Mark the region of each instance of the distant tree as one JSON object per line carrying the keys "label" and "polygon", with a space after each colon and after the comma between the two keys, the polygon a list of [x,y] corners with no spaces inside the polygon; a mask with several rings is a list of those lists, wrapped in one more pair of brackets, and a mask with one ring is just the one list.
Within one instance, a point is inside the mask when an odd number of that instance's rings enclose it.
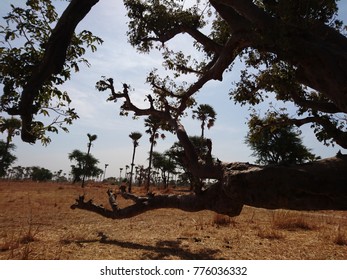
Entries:
{"label": "distant tree", "polygon": [[[183,169],[183,173],[181,176],[186,180],[187,178],[192,188],[198,193],[202,185],[202,181],[190,171],[183,145],[179,142],[175,142],[167,152],[167,153],[176,163],[179,167]],[[198,136],[189,136],[189,139],[193,146],[199,158],[199,160],[203,162],[214,161],[214,160],[211,154],[211,139],[202,138]]]}
{"label": "distant tree", "polygon": [[128,175],[130,175],[128,171],[130,167],[131,166],[127,165],[125,167],[125,179],[127,179],[127,180],[131,177]]}
{"label": "distant tree", "polygon": [[82,178],[81,178],[84,174],[88,177],[95,177],[100,176],[103,172],[104,171],[96,166],[99,162],[99,161],[91,155],[87,155],[87,153],[84,153],[79,150],[73,150],[68,156],[69,160],[77,163],[75,165],[71,165],[71,173],[73,176],[73,181],[74,183],[80,181],[81,181]]}
{"label": "distant tree", "polygon": [[60,170],[54,172],[53,175],[53,180],[59,182],[63,182],[69,180],[66,177],[66,173],[63,173],[63,170],[60,169]]}
{"label": "distant tree", "polygon": [[[92,146],[92,142],[93,142],[97,139],[97,135],[92,135],[88,133],[87,132],[87,136],[89,141],[87,145],[87,157],[89,156],[91,147]],[[83,174],[82,182],[81,186],[84,187],[85,180],[85,176],[86,176],[85,172],[83,170]],[[84,166],[83,165],[83,169],[84,170],[88,167]]]}
{"label": "distant tree", "polygon": [[209,129],[214,125],[216,118],[216,113],[213,108],[213,107],[207,104],[200,104],[196,110],[193,110],[193,113],[192,118],[195,119],[195,118],[201,121],[201,138],[204,138],[204,134],[205,126]]}
{"label": "distant tree", "polygon": [[[300,137],[301,132],[292,125],[280,126],[278,124],[281,122],[277,116],[270,112],[266,117],[262,119],[255,115],[254,114],[248,123],[249,129],[245,142],[253,151],[252,155],[256,157],[259,164],[290,164],[303,163],[307,161],[312,161],[318,159],[315,155],[311,153],[309,149],[304,146]],[[286,117],[283,115],[282,120]],[[270,125],[272,124],[277,124],[277,125]]]}
{"label": "distant tree", "polygon": [[162,132],[160,135],[158,131],[161,125],[161,120],[152,116],[150,116],[145,119],[145,127],[147,128],[146,133],[150,134],[150,140],[149,138],[150,143],[149,160],[146,185],[146,190],[149,191],[150,180],[151,176],[152,157],[153,151],[153,147],[157,144],[156,140],[160,137],[159,136],[164,140],[165,136]]}
{"label": "distant tree", "polygon": [[34,166],[31,169],[31,179],[34,181],[47,181],[52,179],[53,177],[53,173],[49,170],[45,168]]}
{"label": "distant tree", "polygon": [[132,179],[133,175],[134,163],[136,148],[139,144],[138,140],[142,137],[142,134],[139,132],[133,132],[128,136],[132,139],[133,143],[133,150],[131,166],[130,177],[129,181],[128,192],[131,193],[132,185]]}
{"label": "distant tree", "polygon": [[140,165],[136,166],[137,170],[136,175],[137,173],[136,177],[137,183],[138,181],[138,186],[141,186],[143,182],[144,181],[146,180],[148,173],[146,167],[145,169],[143,165]]}
{"label": "distant tree", "polygon": [[0,140],[0,177],[1,177],[5,176],[9,167],[16,161],[17,157],[10,152],[14,150],[15,150],[15,145],[11,143],[12,144],[7,144],[9,143],[2,141],[4,140]]}
{"label": "distant tree", "polygon": [[20,134],[21,121],[18,119],[13,117],[9,118],[6,118],[0,117],[0,132],[2,133],[6,133],[6,148],[9,146],[12,141],[14,136]]}
{"label": "distant tree", "polygon": [[169,175],[175,173],[176,168],[176,164],[174,160],[165,153],[161,153],[153,151],[153,167],[159,170],[160,170],[164,188],[167,188],[169,183]]}
{"label": "distant tree", "polygon": [[[16,167],[12,167],[11,177],[12,179],[21,180],[24,178],[26,168],[21,166],[14,166]],[[30,175],[31,173],[31,167],[30,169]]]}

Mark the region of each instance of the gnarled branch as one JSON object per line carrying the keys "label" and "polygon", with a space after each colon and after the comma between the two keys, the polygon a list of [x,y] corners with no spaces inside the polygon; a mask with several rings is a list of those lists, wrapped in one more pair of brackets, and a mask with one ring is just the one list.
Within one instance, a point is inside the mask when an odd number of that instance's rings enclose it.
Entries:
{"label": "gnarled branch", "polygon": [[[152,195],[145,197],[139,197],[135,195],[127,193],[121,193],[124,199],[132,199],[135,203],[122,209],[113,207],[113,210],[108,209],[101,205],[95,204],[92,200],[86,201],[84,200],[84,196],[80,196],[76,200],[75,204],[71,205],[71,209],[81,209],[96,213],[104,217],[114,219],[123,219],[130,218],[151,210],[166,208],[171,208],[178,209],[189,212],[196,212],[204,210],[210,210],[215,212],[232,216],[236,216],[240,214],[243,205],[237,202],[231,205],[219,184],[211,187],[199,195],[194,194],[182,195]],[[107,191],[109,197],[113,195],[113,192]]]}
{"label": "gnarled branch", "polygon": [[151,195],[143,197],[121,192],[123,198],[133,200],[134,204],[121,209],[115,206],[115,197],[112,192],[108,191],[110,204],[113,210],[106,209],[101,205],[94,204],[91,200],[84,202],[84,196],[80,196],[70,208],[75,209],[81,209],[97,213],[107,218],[116,219],[130,218],[148,211],[163,208],[171,208],[191,212],[209,210],[231,216],[239,215],[244,205],[272,209],[319,210],[347,210],[347,155],[339,154],[335,157],[299,165],[283,166],[260,166],[247,163],[232,163],[223,165],[224,178],[199,194],[177,195]]}

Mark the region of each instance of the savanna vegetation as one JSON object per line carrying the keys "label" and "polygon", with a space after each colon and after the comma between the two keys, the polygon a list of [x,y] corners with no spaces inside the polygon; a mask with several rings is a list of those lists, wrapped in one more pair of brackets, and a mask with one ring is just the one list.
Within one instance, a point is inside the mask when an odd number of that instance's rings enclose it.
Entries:
{"label": "savanna vegetation", "polygon": [[[89,260],[102,259],[140,260],[147,259],[187,260],[202,259],[228,260],[233,259],[269,259],[306,260],[310,259],[345,260],[347,255],[347,219],[344,211],[317,211],[313,212],[284,210],[268,210],[245,206],[240,216],[232,217],[208,211],[190,213],[172,209],[160,209],[148,212],[130,219],[119,220],[101,219],[99,215],[83,211],[71,211],[69,207],[72,201],[81,191],[81,186],[69,183],[0,181],[0,209],[1,213],[0,236],[0,260],[17,259]],[[87,199],[94,199],[107,206],[108,202],[105,192],[110,188],[115,189],[115,185],[96,183],[88,183],[84,188]],[[164,191],[173,195],[186,193],[187,189],[171,188]],[[133,193],[140,196],[147,194],[145,188],[133,187]],[[129,206],[129,201],[119,198],[118,202],[121,207]],[[164,190],[152,188],[153,193],[160,194]]]}
{"label": "savanna vegetation", "polygon": [[[347,110],[347,83],[346,79],[347,51],[346,26],[337,18],[339,1],[327,0],[283,1],[220,0],[198,1],[188,5],[184,1],[148,0],[123,0],[128,12],[128,36],[130,44],[140,52],[149,53],[153,48],[161,50],[163,64],[171,75],[163,77],[153,70],[146,79],[152,90],[146,97],[146,105],[140,108],[133,103],[129,94],[130,85],[126,84],[120,89],[115,88],[114,77],[104,77],[95,83],[98,90],[109,94],[108,101],[115,102],[121,100],[121,114],[151,118],[153,125],[148,130],[153,144],[158,129],[177,135],[176,152],[173,156],[151,152],[149,171],[160,164],[162,177],[173,172],[167,158],[177,158],[190,181],[192,190],[189,194],[132,193],[135,154],[140,136],[137,132],[129,135],[133,142],[133,152],[128,190],[119,193],[114,190],[108,190],[108,204],[87,200],[85,195],[79,196],[70,208],[88,211],[110,219],[131,218],[153,209],[174,208],[188,212],[209,211],[231,217],[240,215],[244,205],[272,209],[319,210],[347,210],[347,156],[339,153],[336,157],[318,160],[301,142],[295,128],[309,123],[319,141],[347,148],[346,116]],[[71,106],[69,93],[59,91],[59,85],[72,77],[72,71],[78,71],[78,63],[88,63],[83,56],[87,47],[96,52],[96,47],[103,40],[86,31],[75,35],[75,28],[99,0],[71,0],[63,14],[58,18],[51,1],[29,0],[26,9],[13,7],[6,19],[7,25],[0,27],[5,40],[1,47],[0,82],[4,85],[1,100],[1,111],[21,119],[21,137],[23,141],[32,143],[40,139],[44,144],[50,141],[47,133],[63,130],[79,116]],[[196,104],[194,96],[211,80],[223,81],[223,73],[232,70],[235,59],[241,59],[245,66],[239,81],[228,94],[234,102],[251,107],[267,101],[270,94],[277,100],[294,105],[297,109],[295,116],[289,115],[285,110],[273,111],[270,105],[267,119],[253,113],[249,124],[251,129],[247,142],[252,145],[254,139],[271,136],[262,148],[269,152],[278,144],[270,138],[284,135],[284,144],[297,154],[276,154],[277,160],[265,160],[260,152],[259,162],[272,164],[263,166],[239,162],[223,163],[213,156],[213,141],[204,137],[204,129],[213,127],[217,114],[208,104]],[[169,40],[184,33],[188,34],[199,58],[169,48]],[[194,107],[194,117],[201,122],[201,136],[195,139],[188,134],[181,122],[187,110]],[[51,123],[45,125],[38,117],[56,114]],[[196,78],[192,83],[177,83],[187,76]],[[19,36],[26,42],[21,47],[13,46]],[[86,164],[80,164],[84,179]],[[213,185],[205,185],[206,180],[215,180]],[[89,134],[90,144],[96,138]],[[122,204],[123,198],[133,203]]]}

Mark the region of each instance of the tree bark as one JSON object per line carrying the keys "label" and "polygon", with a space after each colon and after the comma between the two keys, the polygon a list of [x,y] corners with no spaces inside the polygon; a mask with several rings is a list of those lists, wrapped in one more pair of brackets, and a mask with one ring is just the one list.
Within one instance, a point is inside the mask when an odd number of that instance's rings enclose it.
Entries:
{"label": "tree bark", "polygon": [[264,167],[248,164],[232,164],[226,166],[223,187],[228,196],[246,205],[270,209],[277,209],[279,208],[301,210],[347,210],[347,155],[338,155],[337,157],[329,158],[305,164],[288,166],[264,166]]}
{"label": "tree bark", "polygon": [[289,166],[260,166],[247,163],[232,163],[222,165],[224,178],[199,194],[179,195],[150,195],[146,197],[140,197],[126,193],[121,194],[124,198],[133,200],[134,204],[125,208],[121,209],[116,206],[116,198],[112,192],[108,191],[112,211],[90,201],[85,201],[81,195],[71,207],[73,209],[81,209],[97,213],[107,218],[118,219],[130,218],[150,210],[165,208],[172,208],[190,212],[209,210],[222,214],[233,216],[239,215],[244,205],[270,209],[317,210],[347,210],[347,155],[338,155],[338,156],[306,164]]}

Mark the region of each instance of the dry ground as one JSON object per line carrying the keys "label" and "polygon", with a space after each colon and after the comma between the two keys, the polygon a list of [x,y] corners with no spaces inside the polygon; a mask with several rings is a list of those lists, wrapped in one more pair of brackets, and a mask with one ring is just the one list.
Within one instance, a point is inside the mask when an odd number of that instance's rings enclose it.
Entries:
{"label": "dry ground", "polygon": [[[347,259],[347,212],[328,211],[310,212],[300,212],[280,210],[274,211],[245,207],[239,217],[230,218],[207,211],[188,213],[173,209],[165,209],[148,212],[133,218],[124,220],[112,220],[81,210],[71,210],[70,206],[76,197],[84,191],[80,187],[69,184],[0,181],[0,259],[204,259]],[[110,186],[100,185],[88,185],[85,189],[87,198],[92,198],[97,203],[107,205],[106,189]],[[120,201],[123,206],[129,202]]]}

